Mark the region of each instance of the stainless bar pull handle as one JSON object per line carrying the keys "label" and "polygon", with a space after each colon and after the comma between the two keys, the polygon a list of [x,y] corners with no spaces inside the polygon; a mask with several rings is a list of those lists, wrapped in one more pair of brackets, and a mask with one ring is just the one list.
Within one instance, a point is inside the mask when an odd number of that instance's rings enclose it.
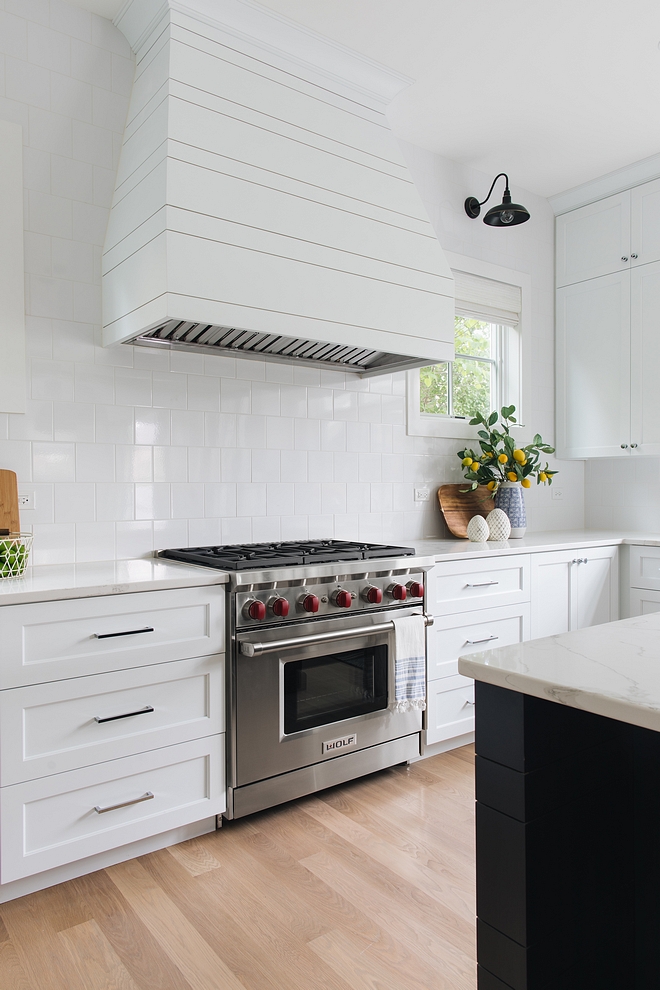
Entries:
{"label": "stainless bar pull handle", "polygon": [[144,708],[126,713],[107,717],[94,717],[94,721],[99,724],[100,724],[148,713],[152,713],[156,710],[151,706],[145,706]]}
{"label": "stainless bar pull handle", "polygon": [[[375,633],[388,632],[394,629],[394,622],[391,621],[342,631],[314,634],[264,643],[255,643],[248,641],[238,640],[240,652],[245,656],[252,657],[283,650],[324,643],[337,642],[366,635],[371,635]],[[424,615],[424,622],[427,627],[433,625],[434,619],[429,615]]]}
{"label": "stainless bar pull handle", "polygon": [[94,633],[92,637],[99,640],[147,633],[152,633],[155,631],[153,627],[143,627],[145,628],[102,634]]}
{"label": "stainless bar pull handle", "polygon": [[474,707],[475,703],[474,701],[466,700],[463,706],[464,707],[468,706],[473,707]]}
{"label": "stainless bar pull handle", "polygon": [[500,581],[492,580],[487,582],[477,583],[468,583],[464,586],[467,588],[479,588],[489,586],[498,585]]}
{"label": "stainless bar pull handle", "polygon": [[101,814],[120,809],[154,799],[155,796],[153,792],[148,791],[141,797],[116,804],[111,806],[103,807],[96,805],[93,810],[98,814]]}
{"label": "stainless bar pull handle", "polygon": [[476,645],[496,640],[500,637],[493,635],[479,640],[466,640],[466,644],[472,645]]}

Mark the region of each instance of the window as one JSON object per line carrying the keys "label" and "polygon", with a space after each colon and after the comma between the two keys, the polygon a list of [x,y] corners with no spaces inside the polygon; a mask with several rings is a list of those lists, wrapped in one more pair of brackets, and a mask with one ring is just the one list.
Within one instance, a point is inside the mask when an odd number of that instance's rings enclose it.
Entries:
{"label": "window", "polygon": [[523,391],[530,386],[523,379],[523,314],[528,305],[522,287],[527,281],[526,276],[483,263],[450,256],[455,283],[455,361],[432,365],[408,373],[408,433],[413,435],[464,438],[474,436],[468,422],[477,410],[483,413],[512,403],[521,413],[525,405]]}

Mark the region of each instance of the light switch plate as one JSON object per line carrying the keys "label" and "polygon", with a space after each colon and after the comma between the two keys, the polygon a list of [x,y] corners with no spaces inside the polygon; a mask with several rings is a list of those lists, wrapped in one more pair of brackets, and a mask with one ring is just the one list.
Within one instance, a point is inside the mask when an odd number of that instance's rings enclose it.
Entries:
{"label": "light switch plate", "polygon": [[553,500],[564,500],[564,493],[562,488],[553,486],[551,490]]}
{"label": "light switch plate", "polygon": [[414,500],[417,502],[425,502],[429,500],[430,493],[428,488],[415,488],[414,493]]}

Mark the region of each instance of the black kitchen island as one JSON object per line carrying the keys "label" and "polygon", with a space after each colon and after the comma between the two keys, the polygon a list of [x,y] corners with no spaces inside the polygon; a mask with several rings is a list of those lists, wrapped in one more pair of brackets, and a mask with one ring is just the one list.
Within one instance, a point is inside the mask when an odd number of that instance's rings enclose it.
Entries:
{"label": "black kitchen island", "polygon": [[460,672],[476,679],[477,952],[479,990],[646,990],[660,987],[660,613],[470,656],[460,661]]}

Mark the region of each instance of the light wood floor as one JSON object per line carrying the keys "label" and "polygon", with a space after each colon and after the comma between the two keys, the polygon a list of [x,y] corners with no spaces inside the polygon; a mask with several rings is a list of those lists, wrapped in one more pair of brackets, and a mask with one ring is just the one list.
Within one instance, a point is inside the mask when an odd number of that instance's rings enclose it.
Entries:
{"label": "light wood floor", "polygon": [[249,818],[225,824],[219,831],[0,906],[0,990],[465,990],[473,990],[476,985],[474,954],[473,747],[467,747],[406,767],[398,767]]}

